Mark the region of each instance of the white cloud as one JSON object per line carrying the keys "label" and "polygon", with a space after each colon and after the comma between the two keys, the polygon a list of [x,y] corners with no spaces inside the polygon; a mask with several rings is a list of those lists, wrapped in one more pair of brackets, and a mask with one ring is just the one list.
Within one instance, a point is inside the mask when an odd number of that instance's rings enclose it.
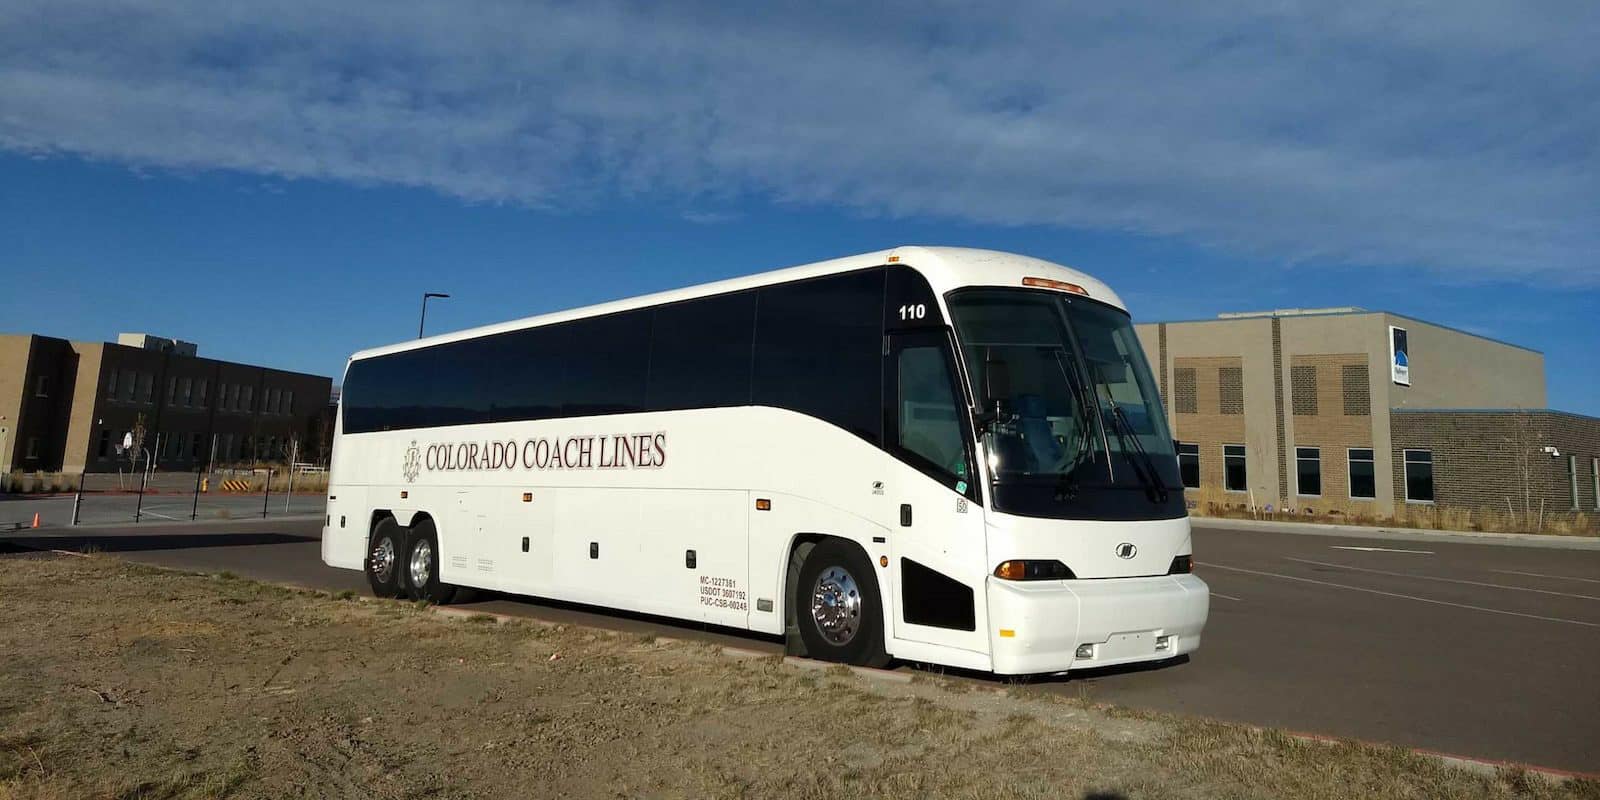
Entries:
{"label": "white cloud", "polygon": [[1267,259],[1422,265],[1447,275],[1600,284],[1600,29],[1592,3],[1444,2],[1174,4],[1156,13],[1106,3],[1068,12],[1055,2],[1006,10],[938,4],[866,11],[853,5],[777,5],[461,2],[426,7],[362,0],[332,4],[287,0],[262,11],[202,0],[158,0],[145,4],[12,0],[0,18],[0,149],[69,154],[145,167],[231,169],[270,176],[423,187],[471,201],[587,207],[621,195],[681,207],[731,207],[749,199],[846,206],[867,214],[948,218],[1003,225],[1043,224],[1167,235]]}

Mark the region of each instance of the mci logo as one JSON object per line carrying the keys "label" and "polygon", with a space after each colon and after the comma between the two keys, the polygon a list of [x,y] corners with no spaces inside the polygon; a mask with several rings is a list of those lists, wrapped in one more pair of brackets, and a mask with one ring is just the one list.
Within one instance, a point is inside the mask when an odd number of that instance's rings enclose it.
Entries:
{"label": "mci logo", "polygon": [[403,469],[403,475],[408,483],[414,482],[420,473],[422,464],[421,451],[416,440],[412,440],[405,454]]}
{"label": "mci logo", "polygon": [[1115,553],[1120,559],[1131,559],[1136,555],[1137,549],[1135,545],[1131,543],[1124,542],[1116,546]]}

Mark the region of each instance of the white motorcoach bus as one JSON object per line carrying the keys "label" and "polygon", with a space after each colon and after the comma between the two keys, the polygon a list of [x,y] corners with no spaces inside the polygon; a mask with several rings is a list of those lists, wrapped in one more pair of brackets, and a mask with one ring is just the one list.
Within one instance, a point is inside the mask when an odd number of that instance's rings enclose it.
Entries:
{"label": "white motorcoach bus", "polygon": [[348,363],[337,419],[322,554],[331,566],[364,570],[375,593],[448,603],[462,586],[543,597],[785,635],[790,651],[852,664],[879,665],[896,658],[1006,674],[1042,673],[1173,658],[1197,649],[1210,604],[1208,586],[1192,573],[1191,540],[1171,435],[1129,315],[1112,289],[1086,274],[1025,256],[968,249],[903,247],[357,352]]}

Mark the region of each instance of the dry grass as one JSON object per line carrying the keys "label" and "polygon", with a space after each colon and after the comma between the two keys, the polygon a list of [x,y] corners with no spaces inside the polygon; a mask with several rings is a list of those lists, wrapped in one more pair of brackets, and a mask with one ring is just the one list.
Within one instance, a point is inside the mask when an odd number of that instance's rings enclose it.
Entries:
{"label": "dry grass", "polygon": [[1528,514],[1503,508],[1466,509],[1433,505],[1408,506],[1399,515],[1379,515],[1372,513],[1371,505],[1351,502],[1297,511],[1264,511],[1264,504],[1253,508],[1237,494],[1205,489],[1197,490],[1185,489],[1186,498],[1194,503],[1191,513],[1196,516],[1235,519],[1254,519],[1447,531],[1472,531],[1590,536],[1600,536],[1600,515],[1547,508],[1542,517],[1536,507]]}
{"label": "dry grass", "polygon": [[451,621],[407,602],[362,602],[229,578],[186,575],[96,558],[0,557],[0,593],[11,605],[0,619],[0,798],[159,797],[683,796],[706,797],[1297,797],[1600,798],[1600,786],[1590,782],[1554,783],[1520,773],[1472,774],[1402,750],[1353,744],[1309,744],[1275,732],[1147,714],[1115,713],[1033,690],[948,689],[944,678],[897,684],[865,681],[844,670],[794,670],[777,658],[733,659],[712,646],[524,622],[479,625],[477,616]]}
{"label": "dry grass", "polygon": [[80,476],[75,474],[67,474],[59,472],[29,472],[15,471],[8,474],[0,474],[0,493],[59,493],[76,491],[79,484]]}

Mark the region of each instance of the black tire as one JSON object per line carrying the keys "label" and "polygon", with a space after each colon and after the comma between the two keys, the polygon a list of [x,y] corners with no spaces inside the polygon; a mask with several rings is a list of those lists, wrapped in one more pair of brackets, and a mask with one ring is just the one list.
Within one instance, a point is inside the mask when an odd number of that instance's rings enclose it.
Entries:
{"label": "black tire", "polygon": [[882,606],[876,576],[869,561],[855,544],[839,539],[825,539],[814,546],[804,558],[791,600],[796,624],[807,653],[811,658],[860,666],[883,667],[889,662],[884,646]]}
{"label": "black tire", "polygon": [[412,599],[442,605],[455,601],[457,590],[455,586],[441,582],[439,565],[440,553],[435,525],[431,519],[424,518],[413,526],[400,572],[407,596]]}
{"label": "black tire", "polygon": [[386,517],[378,522],[372,531],[364,561],[364,571],[375,596],[382,598],[393,598],[398,596],[402,590],[400,573],[403,555],[406,551],[404,531],[392,518]]}

